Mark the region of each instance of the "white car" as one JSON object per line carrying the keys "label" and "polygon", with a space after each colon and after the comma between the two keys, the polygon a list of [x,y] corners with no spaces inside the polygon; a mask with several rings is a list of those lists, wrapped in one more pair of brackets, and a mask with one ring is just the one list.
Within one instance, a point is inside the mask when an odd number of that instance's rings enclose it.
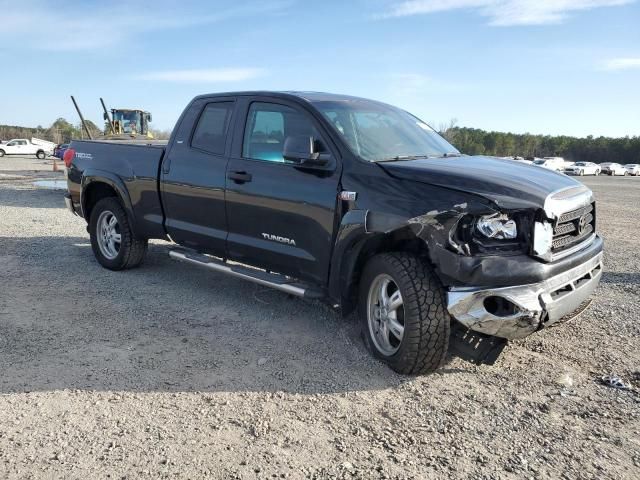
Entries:
{"label": "white car", "polygon": [[628,175],[639,176],[640,174],[640,164],[625,164],[624,167]]}
{"label": "white car", "polygon": [[561,157],[545,157],[540,159],[536,159],[533,161],[533,165],[541,167],[560,172],[564,170],[565,164],[565,160]]}
{"label": "white car", "polygon": [[35,138],[29,139],[13,139],[4,144],[0,145],[0,157],[7,155],[23,155],[21,156],[34,155],[40,159],[44,159],[47,155],[51,155],[55,146],[55,143]]}
{"label": "white car", "polygon": [[603,174],[607,174],[611,176],[622,175],[626,175],[626,169],[621,164],[617,163],[602,163],[601,166],[601,170]]}
{"label": "white car", "polygon": [[574,164],[564,169],[566,173],[572,175],[577,175],[581,176],[586,175],[600,175],[601,169],[599,165],[592,162],[575,162]]}

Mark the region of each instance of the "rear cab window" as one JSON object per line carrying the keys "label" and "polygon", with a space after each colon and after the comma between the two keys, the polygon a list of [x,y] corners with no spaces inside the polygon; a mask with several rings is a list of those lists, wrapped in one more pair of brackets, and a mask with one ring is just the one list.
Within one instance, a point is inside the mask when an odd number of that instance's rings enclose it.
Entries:
{"label": "rear cab window", "polygon": [[228,133],[235,102],[229,101],[224,102],[218,102],[208,103],[203,110],[196,127],[191,142],[191,147],[210,153],[224,156]]}

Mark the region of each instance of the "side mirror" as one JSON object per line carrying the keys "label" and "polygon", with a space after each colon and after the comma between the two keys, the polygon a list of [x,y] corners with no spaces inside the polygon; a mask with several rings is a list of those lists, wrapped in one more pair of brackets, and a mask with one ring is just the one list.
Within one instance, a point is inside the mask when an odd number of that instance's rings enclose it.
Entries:
{"label": "side mirror", "polygon": [[316,142],[312,136],[300,135],[295,136],[289,136],[285,139],[283,151],[283,157],[284,159],[298,164],[302,166],[321,167],[327,164],[329,159],[328,155],[318,152],[316,146]]}

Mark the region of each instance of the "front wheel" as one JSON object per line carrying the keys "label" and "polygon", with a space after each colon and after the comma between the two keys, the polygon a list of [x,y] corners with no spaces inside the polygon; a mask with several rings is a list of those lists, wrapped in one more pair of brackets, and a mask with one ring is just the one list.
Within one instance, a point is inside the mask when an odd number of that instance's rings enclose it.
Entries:
{"label": "front wheel", "polygon": [[104,267],[111,270],[120,270],[137,267],[142,263],[147,250],[148,241],[135,238],[131,229],[128,216],[116,197],[108,197],[99,201],[92,209],[89,223],[89,227],[92,249],[97,260]]}
{"label": "front wheel", "polygon": [[599,176],[600,175],[600,171],[598,170],[595,171],[595,176]]}
{"label": "front wheel", "polygon": [[369,260],[361,276],[359,298],[359,313],[364,341],[373,355],[385,362],[395,371],[402,374],[417,374],[433,372],[443,364],[448,348],[451,323],[451,319],[446,309],[443,289],[430,267],[417,256],[404,253],[388,253],[375,256]]}
{"label": "front wheel", "polygon": [[580,170],[579,173],[580,176],[584,176],[584,171],[582,170]]}

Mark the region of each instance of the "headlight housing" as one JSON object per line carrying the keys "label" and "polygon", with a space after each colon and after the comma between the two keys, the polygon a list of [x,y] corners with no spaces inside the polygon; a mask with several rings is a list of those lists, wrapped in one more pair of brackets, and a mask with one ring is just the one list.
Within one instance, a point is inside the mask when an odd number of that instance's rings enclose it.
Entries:
{"label": "headlight housing", "polygon": [[512,240],[517,238],[518,234],[516,221],[505,214],[497,214],[481,216],[477,221],[476,226],[476,230],[485,237],[489,239],[504,240]]}
{"label": "headlight housing", "polygon": [[507,212],[496,212],[480,214],[467,214],[459,220],[457,226],[450,235],[450,245],[455,251],[464,255],[487,254],[512,254],[527,253],[531,247],[531,236],[533,229],[534,212],[530,210],[516,210]]}

